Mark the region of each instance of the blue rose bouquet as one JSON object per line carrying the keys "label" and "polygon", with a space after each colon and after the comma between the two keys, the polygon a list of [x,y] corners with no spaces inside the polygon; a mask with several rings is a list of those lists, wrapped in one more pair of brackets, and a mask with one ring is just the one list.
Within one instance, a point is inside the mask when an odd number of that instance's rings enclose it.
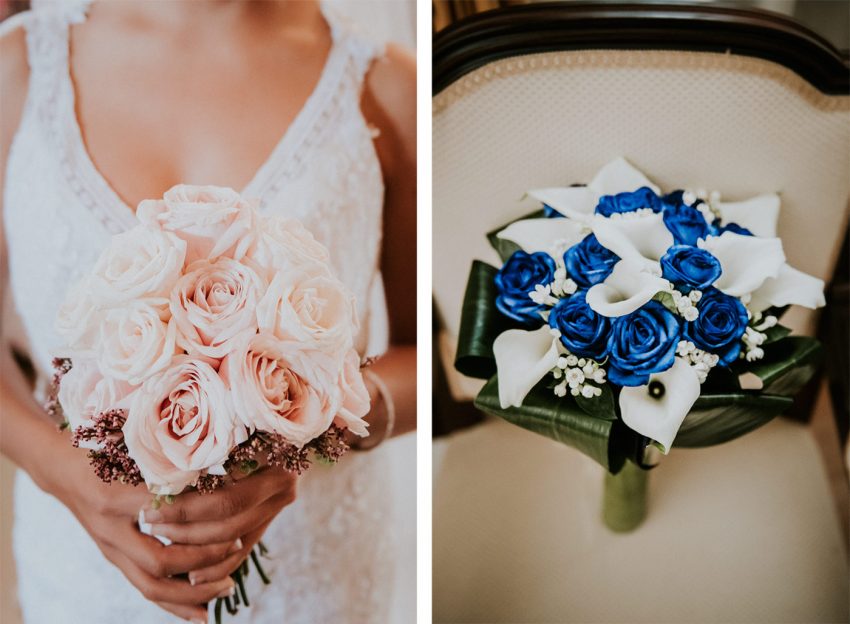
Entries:
{"label": "blue rose bouquet", "polygon": [[633,530],[645,517],[645,471],[673,446],[698,447],[726,442],[758,427],[789,407],[793,396],[817,370],[821,347],[813,338],[793,336],[777,321],[787,306],[794,304],[814,309],[824,305],[823,282],[788,265],[776,232],[780,199],[772,193],[740,202],[722,202],[717,193],[678,191],[666,194],[621,157],[602,168],[589,185],[529,191],[543,209],[487,235],[504,263],[499,269],[478,261],[473,264],[465,298],[456,366],[461,373],[489,380],[475,400],[480,409],[584,451],[608,470],[604,519],[615,530]]}

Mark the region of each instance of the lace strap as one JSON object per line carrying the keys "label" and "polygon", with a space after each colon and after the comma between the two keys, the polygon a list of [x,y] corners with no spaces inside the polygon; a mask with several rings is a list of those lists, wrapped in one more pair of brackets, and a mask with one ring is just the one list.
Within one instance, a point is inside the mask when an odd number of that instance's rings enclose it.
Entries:
{"label": "lace strap", "polygon": [[344,47],[348,53],[353,71],[352,75],[358,87],[362,85],[363,80],[373,61],[383,55],[385,51],[384,43],[376,41],[361,30],[356,23],[323,1],[321,5],[323,13],[330,26],[335,44]]}

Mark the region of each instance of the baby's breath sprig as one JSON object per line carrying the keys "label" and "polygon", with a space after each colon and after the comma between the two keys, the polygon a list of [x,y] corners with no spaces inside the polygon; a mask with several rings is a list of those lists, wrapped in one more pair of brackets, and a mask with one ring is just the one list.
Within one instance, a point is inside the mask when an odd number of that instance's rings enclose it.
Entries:
{"label": "baby's breath sprig", "polygon": [[697,348],[693,342],[682,340],[678,343],[676,351],[679,356],[692,366],[698,377],[700,383],[705,382],[709,372],[713,367],[717,365],[720,359],[718,355]]}
{"label": "baby's breath sprig", "polygon": [[738,358],[745,359],[750,362],[764,358],[764,351],[761,346],[767,339],[766,330],[770,329],[778,324],[778,320],[776,316],[770,315],[764,315],[760,312],[753,314],[747,311],[751,318],[749,324],[741,338],[744,346]]}
{"label": "baby's breath sprig", "polygon": [[600,386],[606,382],[606,372],[600,363],[590,358],[581,358],[567,352],[559,357],[556,367],[550,372],[559,383],[552,388],[557,397],[565,397],[568,391],[572,396],[582,396],[587,399],[601,396],[602,392]]}

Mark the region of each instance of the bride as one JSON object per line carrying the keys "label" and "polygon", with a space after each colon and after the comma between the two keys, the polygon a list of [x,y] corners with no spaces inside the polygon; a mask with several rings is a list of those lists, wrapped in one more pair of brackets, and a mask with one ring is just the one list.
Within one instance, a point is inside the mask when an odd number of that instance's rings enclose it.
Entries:
{"label": "bride", "polygon": [[[233,591],[232,572],[261,537],[270,551],[271,585],[264,588],[254,574],[248,577],[251,606],[229,619],[235,622],[386,622],[392,591],[394,552],[388,490],[393,471],[383,440],[415,427],[415,67],[406,51],[374,45],[317,2],[212,0],[189,2],[107,1],[92,4],[66,0],[17,16],[3,25],[0,41],[0,170],[3,174],[3,291],[10,293],[24,332],[15,332],[4,322],[0,450],[20,467],[16,481],[14,539],[21,607],[27,623],[207,621],[208,603]],[[155,198],[177,183],[225,185],[261,201],[261,210],[298,217],[328,249],[337,272],[356,295],[360,321],[359,350],[364,357],[383,355],[371,369],[382,381],[372,385],[371,435],[337,467],[315,466],[300,478],[270,468],[210,495],[187,494],[156,512],[143,488],[100,483],[84,456],[43,414],[38,399],[50,374],[51,351],[59,345],[52,323],[67,286],[89,270],[111,236],[135,225],[134,207],[144,198]],[[139,532],[136,518],[143,508],[155,534],[173,539],[171,547]],[[25,353],[35,372],[28,381],[9,354]]]}

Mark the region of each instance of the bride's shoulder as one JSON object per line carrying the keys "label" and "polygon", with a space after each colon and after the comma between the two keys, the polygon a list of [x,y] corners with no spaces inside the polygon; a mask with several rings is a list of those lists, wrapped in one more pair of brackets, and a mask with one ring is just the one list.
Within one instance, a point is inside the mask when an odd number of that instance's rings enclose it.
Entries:
{"label": "bride's shoulder", "polygon": [[389,148],[394,154],[392,160],[396,161],[399,156],[415,156],[416,126],[416,57],[408,50],[402,46],[391,43],[386,46],[385,52],[373,62],[366,76],[362,106],[364,114],[369,121],[380,130],[380,142],[389,144]]}
{"label": "bride's shoulder", "polygon": [[22,20],[27,16],[16,16],[0,25],[0,112],[0,171],[5,171],[6,157],[13,137],[19,125],[28,87],[29,75],[29,67],[27,56],[26,34]]}

